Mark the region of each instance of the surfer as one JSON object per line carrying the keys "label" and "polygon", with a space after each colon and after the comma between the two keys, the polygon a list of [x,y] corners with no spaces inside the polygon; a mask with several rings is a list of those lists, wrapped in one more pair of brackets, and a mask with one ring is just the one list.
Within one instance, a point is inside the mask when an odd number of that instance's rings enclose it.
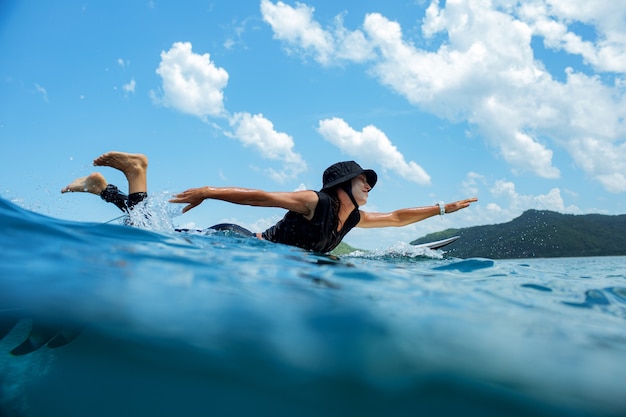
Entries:
{"label": "surfer", "polygon": [[[438,215],[449,214],[469,206],[478,198],[470,198],[450,203],[441,203],[431,206],[399,209],[388,213],[366,212],[358,208],[366,204],[370,192],[377,182],[377,173],[370,169],[364,169],[354,161],[345,161],[333,164],[323,172],[323,185],[320,191],[307,190],[290,192],[269,192],[261,190],[235,187],[211,187],[192,188],[174,195],[170,203],[188,204],[181,211],[185,213],[208,199],[220,200],[236,204],[264,207],[276,207],[288,210],[283,219],[262,233],[253,233],[237,225],[227,224],[215,225],[212,229],[234,231],[241,234],[323,253],[332,251],[353,227],[372,228],[405,226]],[[86,192],[94,194],[128,212],[147,197],[147,176],[148,160],[145,155],[120,152],[108,152],[93,160],[94,166],[108,166],[119,170],[127,177],[129,194],[124,194],[114,185],[108,183],[102,174],[96,172],[85,177],[77,178],[60,192]]]}

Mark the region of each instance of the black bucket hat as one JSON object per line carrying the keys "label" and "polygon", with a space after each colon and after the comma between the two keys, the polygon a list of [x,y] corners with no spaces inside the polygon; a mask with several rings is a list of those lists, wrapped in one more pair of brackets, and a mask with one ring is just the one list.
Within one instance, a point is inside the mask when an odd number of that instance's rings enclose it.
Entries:
{"label": "black bucket hat", "polygon": [[345,161],[343,162],[339,162],[332,165],[325,170],[323,174],[323,185],[322,190],[326,190],[357,177],[362,174],[366,175],[367,182],[370,187],[373,188],[377,181],[377,176],[376,172],[370,169],[363,169],[359,164],[354,161]]}

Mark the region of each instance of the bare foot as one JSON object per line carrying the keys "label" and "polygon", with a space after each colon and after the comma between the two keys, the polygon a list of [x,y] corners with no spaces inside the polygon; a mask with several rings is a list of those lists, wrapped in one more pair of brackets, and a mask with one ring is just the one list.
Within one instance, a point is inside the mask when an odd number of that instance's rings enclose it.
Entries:
{"label": "bare foot", "polygon": [[108,166],[122,171],[125,175],[129,184],[129,193],[142,192],[147,192],[147,176],[148,160],[146,156],[142,154],[135,154],[112,151],[104,154],[95,159],[92,163],[96,166]]}
{"label": "bare foot", "polygon": [[96,166],[108,166],[119,170],[125,173],[136,171],[147,171],[148,161],[146,156],[142,154],[135,154],[112,151],[104,154],[95,159],[92,163]]}
{"label": "bare foot", "polygon": [[61,190],[62,193],[73,192],[87,192],[98,195],[107,187],[107,181],[100,173],[94,172],[88,176],[75,179],[73,182]]}

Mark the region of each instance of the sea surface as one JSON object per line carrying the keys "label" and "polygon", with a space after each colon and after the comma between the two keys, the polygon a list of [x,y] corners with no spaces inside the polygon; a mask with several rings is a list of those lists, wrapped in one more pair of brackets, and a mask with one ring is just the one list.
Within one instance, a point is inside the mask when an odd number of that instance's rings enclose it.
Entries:
{"label": "sea surface", "polygon": [[447,258],[444,251],[431,251],[400,244],[377,252],[357,252],[337,259],[282,245],[219,233],[178,233],[168,230],[169,213],[156,211],[139,227],[112,224],[73,222],[42,216],[0,198],[0,416],[35,417],[168,416],[626,416],[626,257],[503,260]]}

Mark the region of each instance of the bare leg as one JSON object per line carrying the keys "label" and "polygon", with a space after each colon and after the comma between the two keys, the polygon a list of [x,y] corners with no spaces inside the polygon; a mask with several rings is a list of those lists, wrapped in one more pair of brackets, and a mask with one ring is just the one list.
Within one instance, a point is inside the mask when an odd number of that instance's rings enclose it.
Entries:
{"label": "bare leg", "polygon": [[96,166],[108,166],[119,170],[123,172],[128,180],[129,194],[147,192],[147,176],[148,160],[146,156],[142,154],[133,154],[113,151],[103,154],[94,160],[93,164]]}
{"label": "bare leg", "polygon": [[106,180],[100,173],[95,172],[87,176],[78,178],[68,185],[61,190],[62,193],[73,192],[88,192],[93,194],[100,195],[105,188],[106,188],[108,184]]}

